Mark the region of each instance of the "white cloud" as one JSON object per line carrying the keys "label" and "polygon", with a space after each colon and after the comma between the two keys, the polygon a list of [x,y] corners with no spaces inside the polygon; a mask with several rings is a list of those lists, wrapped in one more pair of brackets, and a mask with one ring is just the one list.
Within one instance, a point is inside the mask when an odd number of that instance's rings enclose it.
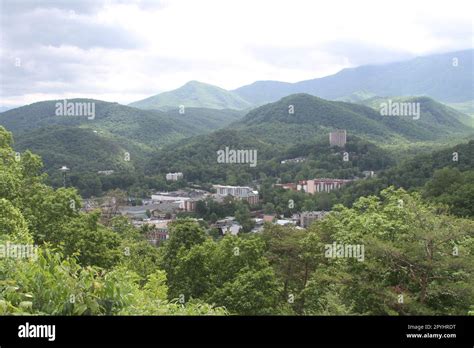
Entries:
{"label": "white cloud", "polygon": [[[0,105],[18,105],[46,99],[84,96],[127,103],[162,91],[176,88],[190,80],[198,80],[230,89],[258,80],[279,80],[292,82],[332,74],[345,67],[362,64],[377,63],[436,52],[470,48],[473,37],[471,25],[474,7],[471,0],[452,2],[429,0],[412,1],[338,0],[327,2],[296,0],[179,0],[155,2],[125,2],[107,1],[93,8],[65,2],[53,8],[49,5],[22,6],[8,12],[10,1],[3,0],[1,56],[1,71],[5,78],[2,82]],[[12,63],[19,55],[24,63],[22,74]],[[18,18],[34,18],[27,30]]]}

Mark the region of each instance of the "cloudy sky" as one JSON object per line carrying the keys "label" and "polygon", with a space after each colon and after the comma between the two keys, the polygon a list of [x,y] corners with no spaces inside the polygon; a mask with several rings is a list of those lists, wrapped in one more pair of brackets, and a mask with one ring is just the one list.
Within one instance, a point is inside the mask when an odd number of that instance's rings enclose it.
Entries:
{"label": "cloudy sky", "polygon": [[425,0],[307,0],[228,0],[102,1],[98,0],[66,1],[0,0],[0,106],[18,106],[42,100],[84,97],[127,103],[178,87],[190,80],[198,80],[231,89],[260,80],[276,80],[292,82],[329,75],[347,67],[408,59],[417,56],[472,48],[474,2],[470,0],[449,1]]}

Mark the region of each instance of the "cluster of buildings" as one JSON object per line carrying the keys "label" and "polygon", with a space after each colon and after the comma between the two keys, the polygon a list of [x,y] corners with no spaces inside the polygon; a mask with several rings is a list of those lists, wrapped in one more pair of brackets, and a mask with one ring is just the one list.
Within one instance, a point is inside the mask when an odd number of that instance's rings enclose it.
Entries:
{"label": "cluster of buildings", "polygon": [[[251,232],[256,233],[262,232],[265,223],[270,223],[282,226],[295,226],[296,229],[306,229],[315,221],[323,219],[329,212],[323,211],[308,211],[304,212],[293,214],[291,218],[286,218],[278,216],[275,214],[257,214],[253,220],[255,221],[255,226]],[[234,217],[227,217],[217,221],[210,227],[217,228],[221,235],[229,234],[233,235],[237,235],[240,231],[242,227],[235,219]]]}
{"label": "cluster of buildings", "polygon": [[310,194],[314,194],[324,192],[330,192],[339,188],[354,180],[346,179],[339,179],[319,178],[315,178],[317,179],[302,180],[297,183],[274,184],[274,187],[280,187],[284,189],[296,191],[303,191]]}
{"label": "cluster of buildings", "polygon": [[280,217],[275,214],[265,214],[259,218],[255,218],[256,225],[252,232],[262,232],[264,223],[271,223],[282,226],[294,226],[298,229],[306,229],[315,221],[323,219],[329,212],[325,211],[307,211],[303,212],[294,214],[289,218]]}
{"label": "cluster of buildings", "polygon": [[[176,219],[176,215],[181,212],[194,212],[198,201],[210,198],[220,202],[227,196],[231,196],[236,199],[244,200],[248,202],[252,205],[258,204],[259,200],[259,193],[251,188],[246,186],[233,186],[213,185],[216,193],[212,193],[202,190],[197,189],[185,190],[179,190],[171,192],[158,192],[152,195],[150,199],[144,199],[142,205],[136,206],[131,206],[127,205],[118,207],[117,215],[124,215],[131,219],[134,226],[139,227],[147,225],[146,237],[152,244],[156,245],[168,238],[168,224],[172,221]],[[217,221],[213,227],[218,228],[222,234],[238,234],[242,227],[237,223],[233,217],[229,217],[222,220]],[[180,174],[178,173],[169,173],[172,174]]]}

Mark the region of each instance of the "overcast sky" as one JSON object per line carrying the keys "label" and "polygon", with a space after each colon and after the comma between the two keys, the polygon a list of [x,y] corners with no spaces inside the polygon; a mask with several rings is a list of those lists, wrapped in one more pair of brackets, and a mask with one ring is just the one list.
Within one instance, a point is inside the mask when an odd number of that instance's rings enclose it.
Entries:
{"label": "overcast sky", "polygon": [[178,87],[190,80],[198,80],[231,89],[260,80],[276,80],[292,82],[330,75],[346,67],[402,60],[421,55],[472,48],[474,0],[451,1],[423,0],[307,0],[194,0],[150,1],[66,1],[0,0],[0,106],[18,106],[42,100],[84,97],[127,103]]}

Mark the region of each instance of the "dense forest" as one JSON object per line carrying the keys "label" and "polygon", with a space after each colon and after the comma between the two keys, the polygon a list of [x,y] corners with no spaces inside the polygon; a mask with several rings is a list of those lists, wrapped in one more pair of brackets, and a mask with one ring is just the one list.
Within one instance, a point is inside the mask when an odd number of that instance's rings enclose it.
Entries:
{"label": "dense forest", "polygon": [[[262,234],[242,233],[237,236],[214,236],[205,223],[188,218],[179,219],[171,223],[168,240],[157,248],[146,242],[142,230],[134,228],[124,217],[114,218],[107,226],[100,223],[99,212],[81,213],[82,199],[75,188],[52,188],[46,184],[40,157],[27,151],[18,155],[12,148],[12,134],[0,127],[0,237],[4,252],[13,245],[36,245],[34,257],[0,257],[0,313],[5,314],[44,314],[67,315],[102,314],[162,314],[257,315],[261,314],[324,315],[344,314],[365,315],[468,314],[473,312],[474,288],[472,273],[474,265],[474,224],[472,220],[472,205],[451,200],[449,195],[457,190],[466,194],[472,202],[472,142],[458,146],[459,160],[456,168],[448,156],[452,149],[433,154],[426,166],[413,171],[412,177],[399,177],[409,165],[416,166],[416,159],[392,170],[392,176],[401,180],[421,179],[406,190],[381,184],[382,191],[375,195],[371,193],[357,198],[352,205],[334,204],[328,217],[313,224],[305,231],[286,226],[266,224]],[[358,245],[358,254],[343,258],[337,253],[328,256],[328,245]],[[236,212],[245,215],[243,206],[237,203]],[[391,186],[389,173],[375,180],[387,180]],[[370,186],[373,182],[368,179],[360,182]]]}

